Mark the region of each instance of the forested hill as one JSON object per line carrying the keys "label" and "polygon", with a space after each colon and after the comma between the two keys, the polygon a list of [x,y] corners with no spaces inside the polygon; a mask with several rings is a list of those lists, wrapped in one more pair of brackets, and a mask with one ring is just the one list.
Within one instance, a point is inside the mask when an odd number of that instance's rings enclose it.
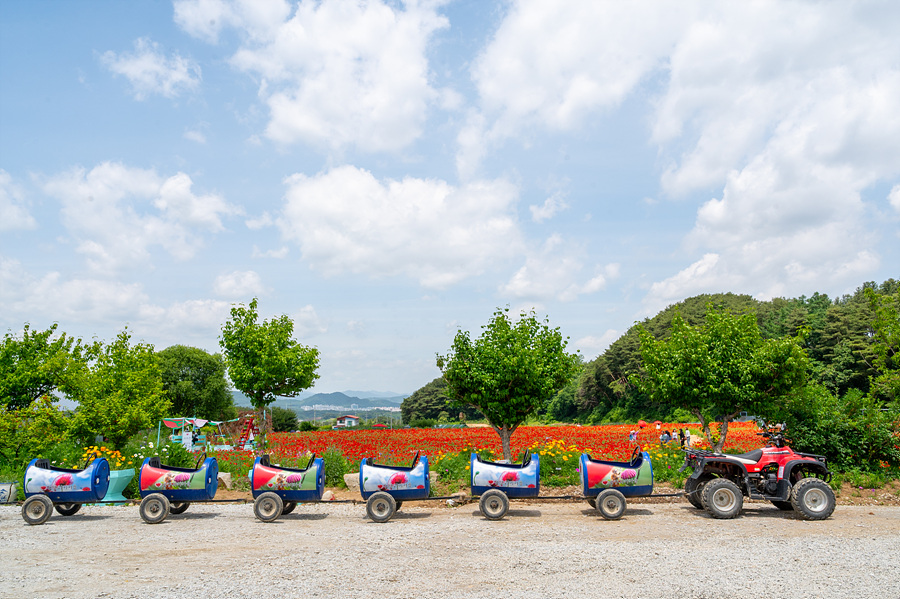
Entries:
{"label": "forested hill", "polygon": [[[658,339],[667,335],[676,311],[692,326],[704,324],[707,304],[739,314],[755,312],[761,333],[765,339],[797,334],[802,328],[807,331],[804,344],[811,362],[810,380],[821,383],[838,397],[853,389],[868,393],[870,376],[877,374],[872,367],[874,354],[871,346],[872,314],[862,289],[869,287],[880,293],[893,294],[897,292],[899,282],[890,278],[882,284],[866,283],[854,293],[833,299],[821,293],[791,299],[779,298],[768,301],[759,301],[747,295],[737,295],[732,293],[694,296],[667,308],[641,324]],[[557,420],[593,423],[632,420],[636,418],[673,420],[674,414],[651,401],[630,383],[628,377],[640,370],[641,362],[637,326],[633,326],[602,354],[587,365],[580,378],[557,396],[547,407],[547,415]]]}

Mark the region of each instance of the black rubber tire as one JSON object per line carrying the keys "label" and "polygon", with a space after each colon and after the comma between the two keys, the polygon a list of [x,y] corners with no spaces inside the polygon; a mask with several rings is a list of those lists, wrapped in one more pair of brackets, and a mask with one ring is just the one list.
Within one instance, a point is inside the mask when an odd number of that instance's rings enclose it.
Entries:
{"label": "black rubber tire", "polygon": [[55,509],[61,516],[71,516],[78,512],[81,508],[83,504],[77,503],[61,503],[53,505]]}
{"label": "black rubber tire", "polygon": [[44,523],[49,519],[52,514],[54,509],[53,503],[46,495],[41,494],[34,495],[26,499],[22,507],[22,516],[26,523],[30,525],[39,525]]}
{"label": "black rubber tire", "polygon": [[165,496],[159,493],[155,493],[145,496],[140,504],[139,511],[141,517],[147,524],[156,524],[162,522],[168,517],[170,510],[170,502]]}
{"label": "black rubber tire", "polygon": [[496,489],[490,489],[480,497],[479,504],[479,508],[483,516],[490,520],[500,520],[507,514],[509,507],[509,500],[505,493]]}
{"label": "black rubber tire", "polygon": [[703,503],[706,510],[714,519],[732,519],[737,517],[741,512],[743,501],[743,496],[737,485],[728,479],[718,478],[707,483],[703,489]]}
{"label": "black rubber tire", "polygon": [[685,496],[691,504],[698,509],[704,509],[702,498],[703,487],[711,480],[715,478],[713,475],[707,474],[702,474],[698,479],[688,478],[685,482],[685,486],[684,488]]}
{"label": "black rubber tire", "polygon": [[181,514],[187,510],[190,504],[189,502],[174,502],[170,504],[170,508],[169,513],[173,515]]}
{"label": "black rubber tire", "polygon": [[824,520],[831,516],[836,506],[836,501],[834,493],[830,486],[823,480],[815,478],[804,478],[794,485],[791,495],[791,503],[795,511],[805,520]]}
{"label": "black rubber tire", "polygon": [[622,517],[626,509],[626,500],[623,494],[619,491],[615,489],[604,489],[597,497],[595,501],[595,507],[606,520],[617,520]]}
{"label": "black rubber tire", "polygon": [[396,501],[391,495],[383,491],[379,491],[371,495],[367,501],[366,508],[367,516],[373,521],[379,523],[387,522],[393,516],[396,511]]}
{"label": "black rubber tire", "polygon": [[791,511],[794,509],[792,504],[790,501],[786,501],[772,500],[771,503],[780,510],[785,511]]}
{"label": "black rubber tire", "polygon": [[280,496],[273,492],[266,492],[257,497],[254,503],[254,513],[259,520],[268,523],[277,520],[283,513],[284,503]]}
{"label": "black rubber tire", "polygon": [[398,512],[399,511],[403,503],[403,501],[401,501],[395,500],[395,508]]}
{"label": "black rubber tire", "polygon": [[296,507],[297,503],[295,502],[284,502],[283,504],[282,515],[285,515],[290,513],[293,512]]}

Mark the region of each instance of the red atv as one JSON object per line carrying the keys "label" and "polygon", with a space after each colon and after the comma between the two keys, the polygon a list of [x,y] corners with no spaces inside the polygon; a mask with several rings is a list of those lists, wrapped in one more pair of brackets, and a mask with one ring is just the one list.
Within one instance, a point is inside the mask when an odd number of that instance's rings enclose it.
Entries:
{"label": "red atv", "polygon": [[695,449],[685,449],[685,464],[682,470],[691,467],[694,471],[685,483],[685,494],[690,503],[699,509],[705,509],[713,518],[728,519],[737,517],[742,509],[743,497],[768,500],[781,510],[795,510],[803,519],[820,520],[828,518],[834,511],[836,503],[835,496],[828,483],[831,477],[824,456],[795,452],[786,445],[783,431],[756,433],[768,439],[766,446],[744,454],[734,455]]}

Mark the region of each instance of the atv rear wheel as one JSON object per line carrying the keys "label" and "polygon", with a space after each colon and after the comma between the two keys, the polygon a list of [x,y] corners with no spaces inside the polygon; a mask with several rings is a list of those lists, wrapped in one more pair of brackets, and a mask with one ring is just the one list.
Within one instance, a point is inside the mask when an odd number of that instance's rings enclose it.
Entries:
{"label": "atv rear wheel", "polygon": [[830,486],[821,479],[813,478],[804,478],[793,487],[791,495],[791,503],[794,509],[806,520],[822,520],[827,518],[833,513],[836,503],[835,495]]}
{"label": "atv rear wheel", "polygon": [[690,478],[686,479],[684,490],[685,496],[692,505],[698,509],[704,509],[702,501],[702,495],[704,486],[711,480],[715,478],[712,474],[702,474],[698,479]]}
{"label": "atv rear wheel", "polygon": [[703,503],[706,510],[714,519],[733,519],[740,514],[743,502],[743,496],[737,485],[728,479],[718,478],[707,483],[703,490]]}

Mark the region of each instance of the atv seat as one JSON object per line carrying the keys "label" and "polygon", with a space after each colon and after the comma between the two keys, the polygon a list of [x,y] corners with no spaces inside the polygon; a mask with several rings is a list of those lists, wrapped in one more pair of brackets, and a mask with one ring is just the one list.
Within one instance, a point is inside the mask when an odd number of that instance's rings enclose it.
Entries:
{"label": "atv seat", "polygon": [[730,457],[733,457],[743,459],[750,460],[754,462],[758,462],[761,458],[763,454],[762,449],[758,449],[742,454],[734,455]]}

